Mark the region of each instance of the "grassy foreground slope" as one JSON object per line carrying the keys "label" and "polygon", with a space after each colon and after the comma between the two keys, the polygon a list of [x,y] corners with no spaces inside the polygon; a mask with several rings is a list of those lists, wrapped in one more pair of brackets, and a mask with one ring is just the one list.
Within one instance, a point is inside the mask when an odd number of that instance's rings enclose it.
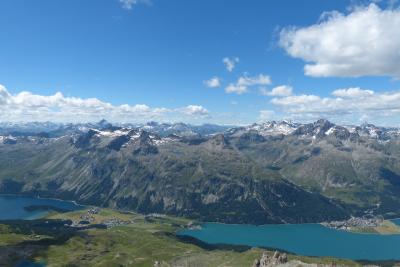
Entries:
{"label": "grassy foreground slope", "polygon": [[[149,218],[133,213],[122,213],[107,209],[103,209],[97,214],[93,215],[92,226],[108,220],[121,221],[129,221],[130,223],[126,225],[115,226],[107,229],[65,230],[52,226],[47,229],[39,226],[51,222],[63,222],[67,220],[78,221],[81,215],[87,214],[86,210],[75,212],[51,215],[40,224],[27,221],[21,222],[0,222],[0,266],[13,266],[23,259],[46,263],[46,266],[152,266],[157,262],[162,266],[222,266],[241,267],[252,266],[254,260],[260,257],[264,250],[255,248],[249,249],[226,247],[201,247],[191,243],[182,242],[173,235],[179,228],[185,226],[189,221],[181,218],[169,217]],[[289,255],[289,259],[295,259],[311,263],[324,263],[329,264],[333,262],[348,266],[358,266],[357,262],[324,258],[313,258]],[[29,227],[23,224],[31,224]]]}

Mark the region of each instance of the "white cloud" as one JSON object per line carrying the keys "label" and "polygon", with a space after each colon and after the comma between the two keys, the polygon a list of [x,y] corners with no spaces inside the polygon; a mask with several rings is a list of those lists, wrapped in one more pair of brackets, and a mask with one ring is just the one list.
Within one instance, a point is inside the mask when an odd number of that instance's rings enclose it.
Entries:
{"label": "white cloud", "polygon": [[0,85],[0,105],[4,105],[8,104],[8,103],[11,98],[11,96],[7,90],[3,85]]}
{"label": "white cloud", "polygon": [[131,9],[136,5],[142,3],[150,4],[151,3],[150,0],[119,0],[120,4],[121,2],[122,8],[129,10]]}
{"label": "white cloud", "polygon": [[364,90],[357,87],[358,88],[339,89],[332,92],[332,95],[337,97],[350,98],[355,98],[368,97],[373,95],[374,93],[374,91],[370,90]]}
{"label": "white cloud", "polygon": [[375,92],[371,90],[365,90],[358,88],[350,88],[348,89],[340,89],[332,92],[333,97],[322,97],[315,95],[296,95],[272,99],[271,103],[283,109],[283,111],[295,117],[306,117],[310,118],[317,117],[340,117],[344,118],[345,116],[361,118],[363,116],[367,116],[375,118],[380,117],[391,117],[400,115],[400,91],[386,92]]}
{"label": "white cloud", "polygon": [[271,80],[269,76],[268,75],[260,74],[257,76],[252,77],[246,76],[246,75],[239,78],[237,82],[237,84],[245,86],[262,85],[269,85],[271,82]]}
{"label": "white cloud", "polygon": [[293,89],[291,86],[283,85],[275,87],[270,91],[269,91],[265,88],[260,88],[260,92],[262,95],[269,96],[288,96],[292,95]]}
{"label": "white cloud", "polygon": [[224,59],[223,57],[223,62],[225,65],[226,69],[230,72],[232,72],[236,65],[239,61],[239,58],[237,57],[231,58],[225,57]]}
{"label": "white cloud", "polygon": [[240,85],[231,83],[225,88],[225,92],[228,93],[232,93],[239,94],[239,95],[247,92],[248,90],[247,86]]}
{"label": "white cloud", "polygon": [[34,94],[30,92],[24,91],[14,95],[10,94],[4,86],[0,85],[0,120],[7,121],[49,121],[66,122],[93,121],[105,118],[114,121],[121,121],[140,122],[157,119],[158,120],[168,120],[172,121],[181,120],[184,118],[189,119],[196,116],[210,114],[203,106],[190,105],[183,108],[170,109],[161,107],[153,108],[143,104],[130,105],[126,104],[120,105],[113,105],[110,103],[104,102],[96,98],[88,98],[66,97],[60,92],[47,96]]}
{"label": "white cloud", "polygon": [[213,77],[208,80],[204,81],[204,83],[207,87],[212,88],[216,88],[221,86],[221,82],[219,78],[217,77]]}
{"label": "white cloud", "polygon": [[260,110],[258,120],[261,121],[268,121],[272,119],[274,117],[275,113],[273,110]]}
{"label": "white cloud", "polygon": [[197,116],[202,116],[209,115],[209,111],[203,107],[198,105],[189,105],[181,109],[182,112],[188,115]]}
{"label": "white cloud", "polygon": [[304,70],[306,75],[318,77],[338,76],[345,77],[374,76],[388,76],[400,79],[400,9],[390,9],[382,10],[375,3],[365,7],[357,7],[348,14],[336,12],[328,12],[324,13],[319,23],[308,27],[300,28],[287,28],[282,30],[280,34],[280,44],[290,56],[303,59],[306,63]]}
{"label": "white cloud", "polygon": [[246,75],[239,77],[239,78],[236,83],[230,83],[225,89],[226,93],[231,93],[242,94],[248,92],[249,88],[250,87],[258,85],[267,85],[271,84],[271,80],[269,76],[264,74],[260,74],[257,76],[250,77]]}

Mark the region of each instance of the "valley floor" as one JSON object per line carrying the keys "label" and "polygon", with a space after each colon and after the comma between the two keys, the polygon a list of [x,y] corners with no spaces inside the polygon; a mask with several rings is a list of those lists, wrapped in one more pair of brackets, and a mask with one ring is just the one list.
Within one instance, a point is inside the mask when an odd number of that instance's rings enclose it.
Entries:
{"label": "valley floor", "polygon": [[[54,213],[42,220],[32,221],[6,221],[0,222],[0,266],[16,266],[23,260],[27,260],[37,263],[41,266],[146,266],[167,267],[212,266],[251,267],[256,260],[261,258],[265,250],[257,248],[210,246],[196,242],[183,241],[175,236],[176,231],[190,224],[189,220],[161,215],[145,216],[134,213],[125,213],[107,209],[90,208],[85,210],[66,213]],[[290,262],[298,266],[308,266],[304,264],[326,264],[326,266],[360,266],[361,264],[353,261],[325,258],[317,258],[288,255],[288,262],[283,266],[290,266]],[[270,255],[274,252],[268,251],[266,255]],[[392,266],[392,262],[387,265]]]}

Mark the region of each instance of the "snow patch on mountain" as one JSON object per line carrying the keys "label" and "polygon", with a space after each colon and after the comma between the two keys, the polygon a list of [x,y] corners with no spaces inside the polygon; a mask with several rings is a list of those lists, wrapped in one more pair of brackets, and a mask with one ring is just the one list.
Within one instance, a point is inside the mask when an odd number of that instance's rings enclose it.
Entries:
{"label": "snow patch on mountain", "polygon": [[291,122],[285,121],[270,121],[272,122],[267,122],[259,124],[253,124],[245,128],[246,131],[255,131],[259,133],[260,135],[265,136],[278,135],[282,134],[283,135],[287,135],[292,134],[297,128],[299,126]]}

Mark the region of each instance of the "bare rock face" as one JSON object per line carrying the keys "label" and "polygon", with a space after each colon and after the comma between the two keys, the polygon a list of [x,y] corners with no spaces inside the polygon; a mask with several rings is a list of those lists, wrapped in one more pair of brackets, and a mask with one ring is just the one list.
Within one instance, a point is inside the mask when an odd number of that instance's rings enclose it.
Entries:
{"label": "bare rock face", "polygon": [[[276,250],[272,256],[268,255],[265,251],[260,259],[256,259],[253,264],[252,267],[348,267],[344,265],[339,265],[334,262],[330,264],[309,263],[305,263],[301,261],[297,260],[293,260],[289,261],[286,253],[281,253],[277,251]],[[377,267],[379,266],[371,265],[365,265],[362,267]]]}
{"label": "bare rock face", "polygon": [[259,259],[255,259],[253,264],[252,267],[259,267],[260,265],[260,260]]}
{"label": "bare rock face", "polygon": [[287,263],[288,259],[286,253],[279,253],[278,251],[274,251],[276,252],[270,257],[265,251],[263,254],[260,260],[256,259],[253,264],[253,267],[268,267],[279,266],[283,264]]}

